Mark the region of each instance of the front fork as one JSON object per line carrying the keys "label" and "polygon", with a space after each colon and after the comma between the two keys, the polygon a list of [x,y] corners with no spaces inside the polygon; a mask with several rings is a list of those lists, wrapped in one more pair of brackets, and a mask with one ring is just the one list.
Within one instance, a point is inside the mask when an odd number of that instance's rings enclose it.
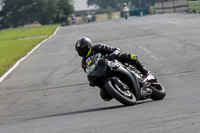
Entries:
{"label": "front fork", "polygon": [[152,90],[148,88],[150,87],[148,86],[152,85],[150,83],[139,80],[139,82],[141,90],[141,100],[143,100],[149,98],[152,93]]}
{"label": "front fork", "polygon": [[141,98],[139,99],[143,100],[149,98],[152,93],[152,91],[153,90],[149,89],[149,87],[151,84],[151,83],[143,81],[143,80],[139,74],[132,71],[132,70],[128,70],[132,72],[130,73],[135,73],[133,74],[133,78],[134,76],[135,78],[139,83],[139,87],[141,92],[140,91],[141,95]]}

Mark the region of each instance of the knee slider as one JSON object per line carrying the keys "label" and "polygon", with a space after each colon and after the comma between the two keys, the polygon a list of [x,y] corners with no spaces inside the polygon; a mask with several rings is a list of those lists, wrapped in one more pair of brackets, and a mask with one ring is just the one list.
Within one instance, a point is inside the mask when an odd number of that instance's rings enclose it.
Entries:
{"label": "knee slider", "polygon": [[103,100],[108,102],[109,101],[112,99],[103,99]]}
{"label": "knee slider", "polygon": [[113,97],[108,94],[108,93],[103,90],[100,90],[100,94],[101,98],[105,101],[109,101],[112,100]]}

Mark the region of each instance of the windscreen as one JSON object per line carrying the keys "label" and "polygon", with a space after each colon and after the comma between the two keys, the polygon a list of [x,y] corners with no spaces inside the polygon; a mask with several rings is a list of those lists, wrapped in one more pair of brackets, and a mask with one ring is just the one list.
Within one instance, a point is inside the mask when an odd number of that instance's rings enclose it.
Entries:
{"label": "windscreen", "polygon": [[88,74],[89,75],[95,68],[98,62],[101,57],[101,56],[100,52],[99,54],[97,54],[93,56],[88,57],[86,60],[86,74]]}

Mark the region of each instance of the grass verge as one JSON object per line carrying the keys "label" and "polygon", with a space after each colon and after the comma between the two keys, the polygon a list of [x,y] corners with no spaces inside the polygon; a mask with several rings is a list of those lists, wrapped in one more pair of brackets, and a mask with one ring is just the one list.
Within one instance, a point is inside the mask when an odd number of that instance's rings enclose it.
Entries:
{"label": "grass verge", "polygon": [[24,56],[33,48],[43,40],[47,38],[46,37],[40,38],[25,39],[19,40],[12,40],[14,39],[28,37],[37,36],[48,35],[48,36],[52,34],[59,25],[46,25],[48,26],[31,27],[25,28],[21,28],[2,30],[0,32],[0,77],[11,67],[15,64],[16,60],[17,61]]}
{"label": "grass verge", "polygon": [[28,37],[38,36],[45,35],[51,35],[54,31],[59,25],[43,25],[45,26],[30,27],[22,28],[8,29],[4,30],[0,30],[0,40],[5,40],[14,39]]}
{"label": "grass verge", "polygon": [[198,13],[199,12],[200,14],[200,1],[188,1],[188,10],[191,14],[193,12],[194,13]]}
{"label": "grass verge", "polygon": [[33,38],[35,39],[21,40],[14,40],[4,41],[0,41],[0,75],[3,75],[13,64],[27,53],[35,46],[45,38]]}

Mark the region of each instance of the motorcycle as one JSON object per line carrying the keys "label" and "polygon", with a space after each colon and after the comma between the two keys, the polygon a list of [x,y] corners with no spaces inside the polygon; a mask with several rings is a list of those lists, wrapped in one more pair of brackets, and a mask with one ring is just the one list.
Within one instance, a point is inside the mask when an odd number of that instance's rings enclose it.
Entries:
{"label": "motorcycle", "polygon": [[71,18],[72,24],[75,25],[76,23],[76,17],[73,13],[71,16]]}
{"label": "motorcycle", "polygon": [[159,100],[163,99],[166,95],[166,92],[164,86],[150,73],[144,80],[141,73],[134,67],[133,66],[126,63],[124,64],[116,60],[109,60],[104,56],[99,53],[98,54],[91,56],[86,59],[86,72],[88,81],[94,85],[100,87],[98,88],[102,89],[118,101],[123,104],[128,106],[135,105],[137,101],[151,98],[153,100]]}
{"label": "motorcycle", "polygon": [[129,8],[125,7],[124,8],[122,11],[125,19],[128,19],[129,13]]}

